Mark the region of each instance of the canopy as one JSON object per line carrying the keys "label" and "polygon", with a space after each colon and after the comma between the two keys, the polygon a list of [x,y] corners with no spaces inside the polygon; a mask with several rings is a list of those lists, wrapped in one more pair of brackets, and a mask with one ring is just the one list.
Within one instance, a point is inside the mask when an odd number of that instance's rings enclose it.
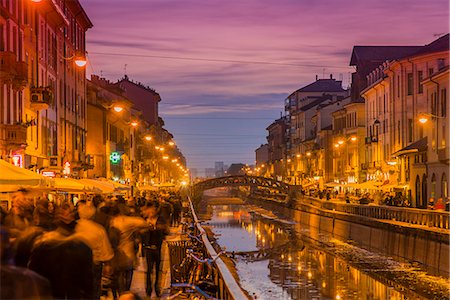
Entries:
{"label": "canopy", "polygon": [[39,187],[47,187],[51,185],[51,180],[48,178],[29,170],[23,168],[17,167],[9,163],[4,160],[0,159],[0,191],[2,192],[19,190],[22,187],[30,188]]}
{"label": "canopy", "polygon": [[114,192],[115,188],[113,184],[109,182],[92,179],[81,179],[80,182],[85,184],[93,186],[101,191],[101,193],[107,194],[112,193]]}
{"label": "canopy", "polygon": [[80,180],[65,178],[54,178],[54,187],[55,189],[64,191],[69,192],[98,192],[102,191],[100,189],[95,187],[91,184],[84,183]]}

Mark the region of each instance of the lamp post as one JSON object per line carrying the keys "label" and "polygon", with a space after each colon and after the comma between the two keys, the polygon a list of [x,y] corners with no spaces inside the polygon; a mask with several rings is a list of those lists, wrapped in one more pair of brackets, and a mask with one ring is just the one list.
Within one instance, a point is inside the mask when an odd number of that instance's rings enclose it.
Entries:
{"label": "lamp post", "polygon": [[443,116],[439,116],[434,114],[421,112],[421,113],[418,114],[418,120],[421,124],[425,125],[431,119],[434,123],[434,128],[431,129],[435,129],[436,133],[435,138],[436,136],[435,143],[435,150],[437,154],[438,152],[438,144],[439,138],[438,127],[438,119],[445,119],[445,117]]}

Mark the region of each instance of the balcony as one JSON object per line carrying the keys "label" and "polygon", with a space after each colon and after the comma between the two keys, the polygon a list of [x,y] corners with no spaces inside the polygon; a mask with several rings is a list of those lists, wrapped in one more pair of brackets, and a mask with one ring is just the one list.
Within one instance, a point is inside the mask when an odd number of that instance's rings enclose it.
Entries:
{"label": "balcony", "polygon": [[22,90],[28,83],[28,67],[27,63],[23,62],[16,62],[16,65],[15,69],[16,73],[12,81],[14,90]]}
{"label": "balcony", "polygon": [[20,124],[0,124],[0,147],[7,149],[13,149],[26,146],[27,132],[27,127]]}
{"label": "balcony", "polygon": [[5,82],[11,81],[15,76],[16,74],[15,68],[16,66],[16,55],[14,52],[6,51],[0,51],[0,81]]}
{"label": "balcony", "polygon": [[448,163],[450,159],[449,156],[449,147],[445,147],[445,148],[438,149],[438,160],[443,163]]}
{"label": "balcony", "polygon": [[53,93],[51,88],[49,87],[39,87],[37,88],[31,88],[30,95],[30,104],[32,109],[37,110],[46,110],[53,102]]}

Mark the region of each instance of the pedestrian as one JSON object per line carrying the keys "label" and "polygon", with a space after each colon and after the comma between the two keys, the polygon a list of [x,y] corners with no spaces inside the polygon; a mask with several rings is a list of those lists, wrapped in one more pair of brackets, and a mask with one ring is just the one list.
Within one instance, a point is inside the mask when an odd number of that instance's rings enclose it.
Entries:
{"label": "pedestrian", "polygon": [[94,299],[99,299],[101,292],[101,281],[103,269],[103,265],[112,259],[114,255],[107,233],[104,227],[92,220],[96,212],[94,205],[83,204],[78,206],[78,213],[80,218],[77,223],[75,230],[83,239],[92,250],[93,264],[93,271]]}
{"label": "pedestrian", "polygon": [[115,271],[115,279],[117,283],[117,288],[120,293],[131,290],[130,289],[133,273],[133,268],[136,257],[134,239],[135,233],[148,226],[145,220],[141,217],[121,215],[118,207],[115,205],[110,208],[110,213],[112,217],[110,223],[110,235],[115,232],[118,234],[118,243],[113,261]]}
{"label": "pedestrian", "polygon": [[147,296],[151,296],[152,292],[152,275],[153,269],[155,266],[155,281],[154,285],[156,294],[159,298],[161,294],[160,280],[161,250],[162,244],[165,237],[168,233],[168,226],[166,221],[163,216],[159,212],[159,206],[158,202],[147,202],[145,206],[142,209],[143,215],[149,227],[148,229],[141,234],[142,244],[142,250],[147,262],[146,291]]}
{"label": "pedestrian", "polygon": [[56,229],[41,235],[34,244],[29,261],[28,267],[32,270],[47,278],[50,282],[53,296],[56,299],[93,299],[94,295],[93,286],[93,264],[92,251],[83,238],[79,235],[75,234],[75,227],[77,223],[75,219],[75,213],[70,205],[64,204],[58,208],[55,218]]}

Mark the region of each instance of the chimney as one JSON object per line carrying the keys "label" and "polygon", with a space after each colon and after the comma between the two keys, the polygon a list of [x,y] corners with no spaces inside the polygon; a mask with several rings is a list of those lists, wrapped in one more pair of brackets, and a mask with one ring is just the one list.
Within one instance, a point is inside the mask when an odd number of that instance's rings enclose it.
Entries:
{"label": "chimney", "polygon": [[333,76],[334,75],[330,74],[330,79],[333,79]]}
{"label": "chimney", "polygon": [[318,79],[318,75],[316,75],[316,82]]}

